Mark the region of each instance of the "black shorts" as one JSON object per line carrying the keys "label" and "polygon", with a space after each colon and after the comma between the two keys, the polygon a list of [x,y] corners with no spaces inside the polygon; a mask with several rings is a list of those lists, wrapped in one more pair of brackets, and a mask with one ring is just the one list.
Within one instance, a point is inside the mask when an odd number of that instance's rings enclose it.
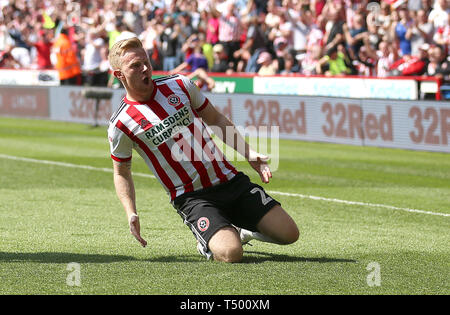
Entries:
{"label": "black shorts", "polygon": [[220,229],[226,226],[234,225],[252,231],[258,231],[257,225],[264,215],[275,206],[281,204],[268,195],[261,186],[252,183],[247,175],[240,172],[228,182],[211,187],[198,191],[186,193],[174,199],[173,206],[197,239],[201,243],[205,249],[208,249],[208,243],[212,236]]}

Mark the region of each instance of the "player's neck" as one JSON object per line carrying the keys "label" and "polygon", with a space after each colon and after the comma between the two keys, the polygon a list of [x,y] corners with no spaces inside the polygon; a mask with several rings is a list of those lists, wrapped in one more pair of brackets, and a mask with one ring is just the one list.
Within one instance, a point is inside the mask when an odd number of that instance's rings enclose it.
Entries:
{"label": "player's neck", "polygon": [[153,93],[154,86],[153,85],[147,90],[142,92],[138,91],[131,91],[127,90],[127,94],[126,97],[129,101],[133,102],[144,103],[148,102],[151,98]]}

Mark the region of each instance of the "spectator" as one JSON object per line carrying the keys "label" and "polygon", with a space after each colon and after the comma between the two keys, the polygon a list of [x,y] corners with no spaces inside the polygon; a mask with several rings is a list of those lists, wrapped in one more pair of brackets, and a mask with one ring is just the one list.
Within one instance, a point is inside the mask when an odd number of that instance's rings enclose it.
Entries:
{"label": "spectator", "polygon": [[18,14],[13,14],[17,17],[7,25],[9,36],[13,39],[14,43],[14,46],[17,47],[24,48],[28,50],[30,49],[30,47],[26,42],[25,37],[26,39],[29,31],[29,25],[25,24],[24,19],[24,14],[22,13],[16,13]]}
{"label": "spectator", "polygon": [[190,23],[192,26],[194,31],[198,31],[201,21],[201,16],[200,12],[198,8],[198,1],[188,1],[190,2],[186,3],[186,12],[189,12],[191,23]]}
{"label": "spectator", "polygon": [[429,15],[433,8],[432,3],[433,3],[437,0],[422,0],[421,3],[421,8]]}
{"label": "spectator", "polygon": [[421,58],[423,56],[415,56],[405,55],[398,60],[393,63],[390,68],[392,75],[396,76],[400,75],[401,76],[420,75],[424,73],[426,64],[425,60]]}
{"label": "spectator", "polygon": [[14,58],[19,63],[21,68],[30,68],[32,63],[30,52],[29,50],[23,47],[18,47],[16,46],[11,49],[10,53]]}
{"label": "spectator", "polygon": [[211,44],[214,45],[219,41],[219,12],[214,10],[210,11],[207,11],[207,20],[206,41]]}
{"label": "spectator", "polygon": [[[184,59],[183,61],[189,57],[194,51],[195,46],[197,46],[199,39],[197,34],[193,34],[182,44],[181,51],[184,57]],[[188,69],[190,69],[189,66]]]}
{"label": "spectator", "polygon": [[44,70],[53,68],[50,57],[51,53],[51,49],[53,44],[51,40],[52,34],[50,31],[44,30],[40,30],[38,33],[38,37],[36,42],[30,44],[35,47],[37,54],[36,53],[37,65],[37,69]]}
{"label": "spectator", "polygon": [[162,48],[161,53],[163,57],[163,70],[168,71],[173,70],[177,65],[177,57],[178,37],[180,30],[180,26],[177,24],[175,24],[173,18],[170,16],[166,16],[164,20],[165,26],[164,30],[160,36],[160,40]]}
{"label": "spectator", "polygon": [[343,46],[339,44],[339,48],[335,47],[328,50],[326,55],[320,59],[316,66],[316,73],[320,74],[324,73],[327,76],[342,76],[347,75],[352,73],[350,65],[350,59],[345,54]]}
{"label": "spectator", "polygon": [[1,50],[0,53],[0,68],[9,69],[18,69],[22,66],[19,61],[16,60],[11,53],[11,51],[13,47],[9,45],[7,45],[2,52]]}
{"label": "spectator", "polygon": [[301,9],[300,14],[298,18],[292,17],[289,13],[288,15],[292,24],[293,48],[297,54],[305,53],[307,48],[307,43],[308,35],[311,30],[312,18],[311,11],[305,9]]}
{"label": "spectator", "polygon": [[274,41],[278,38],[283,38],[287,40],[288,45],[287,49],[292,49],[294,44],[293,33],[294,27],[292,23],[289,19],[287,15],[289,13],[285,12],[284,12],[280,9],[278,9],[278,13],[280,18],[279,20],[279,24],[277,24],[274,28],[270,29],[269,30],[268,38],[270,41]]}
{"label": "spectator", "polygon": [[377,60],[375,52],[372,49],[370,45],[364,45],[359,49],[357,59],[353,61],[353,66],[355,67],[356,73],[361,76],[376,76],[376,66]]}
{"label": "spectator", "polygon": [[240,20],[236,15],[235,10],[235,6],[233,2],[225,3],[226,7],[223,9],[223,13],[220,13],[216,7],[216,1],[214,0],[210,2],[210,9],[215,15],[219,16],[219,42],[223,45],[226,52],[229,57],[233,63],[235,68],[237,64],[237,60],[234,56],[234,52],[240,49],[241,24]]}
{"label": "spectator", "polygon": [[241,48],[234,52],[234,58],[237,62],[236,67],[236,72],[243,72],[252,55],[254,54],[256,50],[267,47],[267,39],[264,31],[262,27],[262,20],[255,16],[247,16],[242,23],[247,26],[246,40]]}
{"label": "spectator", "polygon": [[[385,36],[389,36],[389,29],[392,22],[391,15],[391,8],[389,4],[385,1],[381,1],[380,4],[380,10],[377,14],[375,10],[371,12],[367,15],[367,25],[374,24],[380,25],[379,26],[378,33],[384,40],[388,40],[388,38],[384,38]],[[420,1],[422,0],[417,0]]]}
{"label": "spectator", "polygon": [[69,39],[67,29],[63,28],[58,36],[55,41],[52,48],[52,52],[55,56],[56,63],[55,68],[59,73],[60,85],[81,85],[81,70],[79,61],[76,52]]}
{"label": "spectator", "polygon": [[310,31],[307,38],[307,50],[311,48],[313,46],[318,46],[322,47],[323,46],[324,34],[326,25],[326,21],[324,17],[320,15],[317,19],[316,23],[313,22],[310,27]]}
{"label": "spectator", "polygon": [[299,68],[298,64],[295,59],[293,55],[287,52],[286,52],[284,56],[284,69],[280,71],[280,74],[283,75],[287,75],[292,74],[299,73]]}
{"label": "spectator", "polygon": [[434,30],[432,23],[428,22],[428,17],[425,11],[421,9],[417,11],[416,16],[414,20],[412,28],[411,45],[412,54],[417,55],[420,53],[419,50],[422,45],[426,43],[431,43],[433,38]]}
{"label": "spectator", "polygon": [[[190,34],[196,34],[200,40],[204,37],[206,43],[200,44],[211,71],[231,73],[235,70],[256,73],[262,65],[256,62],[264,51],[272,56],[271,68],[263,68],[263,72],[286,74],[300,72],[307,75],[316,73],[318,61],[326,57],[323,53],[340,46],[335,59],[329,58],[321,67],[321,73],[342,75],[356,73],[366,75],[371,73],[381,77],[391,75],[388,71],[394,62],[398,62],[392,70],[397,74],[403,74],[420,66],[423,60],[425,44],[442,46],[442,61],[445,61],[449,48],[449,0],[418,0],[380,1],[380,11],[368,10],[367,5],[371,0],[239,0],[190,1],[182,0],[128,1],[121,0],[113,1],[76,2],[72,0],[44,2],[44,6],[34,0],[22,1],[12,1],[10,5],[2,5],[0,17],[0,50],[3,56],[3,63],[18,68],[33,67],[50,68],[45,47],[51,45],[41,35],[43,30],[51,34],[59,34],[60,25],[67,25],[67,36],[79,59],[83,61],[83,69],[87,69],[88,59],[100,60],[100,68],[105,69],[105,45],[100,49],[93,49],[89,34],[94,33],[111,45],[119,39],[137,35],[142,41],[151,59],[154,69],[171,71],[194,54],[193,48],[186,44]],[[435,64],[431,63],[430,70],[424,74],[440,75],[431,70]],[[345,71],[337,71],[343,64]],[[88,78],[85,84],[94,84]]]}
{"label": "spectator", "polygon": [[158,30],[159,27],[156,20],[146,21],[146,29],[141,33],[139,37],[141,40],[145,49],[150,58],[151,63],[154,70],[162,70],[162,63],[160,54],[159,49],[159,38],[158,33],[159,35],[160,30]]}
{"label": "spectator", "polygon": [[201,32],[198,32],[197,37],[198,35],[199,43],[199,44],[202,49],[203,54],[206,58],[207,59],[208,69],[211,69],[214,63],[214,56],[213,49],[213,45],[207,42],[206,41],[206,37],[205,33]]}
{"label": "spectator", "polygon": [[212,72],[228,73],[232,72],[232,65],[229,64],[228,58],[222,44],[217,44],[213,46],[214,57],[214,61],[213,65],[211,69]]}
{"label": "spectator", "polygon": [[83,57],[83,66],[82,64],[83,76],[84,76],[83,81],[86,85],[93,86],[105,86],[107,82],[107,75],[101,67],[103,59],[102,54],[102,50],[105,44],[104,40],[100,36],[100,34],[91,32],[87,34],[87,42],[84,50]]}
{"label": "spectator", "polygon": [[13,40],[10,36],[8,32],[8,29],[4,19],[3,19],[1,20],[0,21],[0,51],[5,51],[7,47],[15,45]]}
{"label": "spectator", "polygon": [[310,3],[310,8],[313,15],[313,16],[319,18],[317,17],[322,16],[322,11],[326,3],[326,0],[311,0]]}
{"label": "spectator", "polygon": [[194,31],[193,27],[191,25],[191,20],[190,15],[186,12],[182,12],[178,14],[178,22],[175,26],[177,29],[178,35],[177,48],[176,53],[177,51],[177,59],[176,64],[180,64],[185,60],[185,56],[183,56],[182,49],[183,43],[185,43],[191,35],[193,35]]}
{"label": "spectator", "polygon": [[384,39],[385,41],[392,42],[397,41],[396,30],[397,23],[401,20],[400,19],[399,14],[397,10],[393,10],[392,9],[390,18],[391,22],[389,26],[388,31],[385,36]]}
{"label": "spectator", "polygon": [[126,7],[123,13],[123,23],[127,25],[134,33],[139,34],[143,32],[143,25],[142,17],[140,13],[140,9],[141,9],[136,1],[127,1],[126,3]]}
{"label": "spectator", "polygon": [[450,14],[448,14],[448,22],[446,26],[444,27],[439,27],[433,37],[434,42],[439,45],[443,47],[447,54],[449,54],[450,50]]}
{"label": "spectator", "polygon": [[291,55],[287,50],[288,44],[287,40],[283,37],[278,37],[280,38],[275,39],[274,43],[275,57],[277,61],[278,65],[278,72],[284,71],[285,67],[286,56]]}
{"label": "spectator", "polygon": [[435,46],[430,48],[429,53],[429,63],[425,71],[426,75],[431,76],[435,76],[444,80],[445,81],[450,81],[450,63],[446,57],[444,50],[441,46]]}
{"label": "spectator", "polygon": [[395,60],[394,55],[390,49],[390,44],[386,41],[381,41],[378,47],[377,56],[376,76],[381,77],[386,77],[390,75],[390,71],[391,67]]}
{"label": "spectator", "polygon": [[401,57],[401,51],[399,46],[399,42],[395,40],[391,42],[390,43],[389,49],[392,54],[395,61],[400,59]]}
{"label": "spectator", "polygon": [[433,9],[430,13],[429,16],[429,21],[434,24],[433,25],[435,29],[437,29],[441,27],[445,27],[448,23],[448,16],[450,13],[450,8],[447,0],[437,0],[434,5]]}
{"label": "spectator", "polygon": [[281,21],[278,10],[278,8],[276,5],[275,0],[269,0],[267,3],[267,13],[265,17],[264,23],[270,28],[275,28],[279,26]]}
{"label": "spectator", "polygon": [[178,5],[177,1],[168,1],[162,0],[158,7],[164,9],[164,19],[168,17],[172,18],[175,22],[178,18],[178,16],[181,12],[178,6]]}
{"label": "spectator", "polygon": [[269,52],[262,52],[259,56],[257,60],[257,62],[260,67],[257,73],[262,76],[272,75],[276,74],[278,69],[277,66]]}
{"label": "spectator", "polygon": [[306,55],[304,55],[302,60],[301,61],[301,73],[305,75],[310,75],[321,74],[321,72],[317,72],[317,67],[320,60],[322,56],[322,48],[319,46],[310,46],[307,51]]}
{"label": "spectator", "polygon": [[430,49],[431,47],[428,43],[424,43],[419,49],[418,53],[416,56],[424,63],[424,67],[417,73],[420,75],[425,75],[430,61],[429,56]]}
{"label": "spectator", "polygon": [[125,24],[121,22],[118,22],[115,29],[111,31],[108,33],[109,39],[109,48],[111,48],[115,42],[116,42],[122,39],[130,38],[138,35],[134,33],[131,28],[130,28]]}
{"label": "spectator", "polygon": [[340,19],[343,19],[350,29],[357,28],[354,24],[356,15],[363,15],[363,19],[366,20],[365,12],[366,9],[370,11],[370,7],[368,7],[368,0],[352,0],[348,1],[337,1],[336,5],[342,7],[341,11],[343,15]]}
{"label": "spectator", "polygon": [[411,40],[413,28],[412,27],[413,25],[410,19],[409,13],[405,7],[401,7],[398,12],[399,12],[399,20],[395,26],[395,32],[396,38],[399,42],[402,55],[411,55],[412,51],[411,44]]}
{"label": "spectator", "polygon": [[422,0],[408,0],[407,7],[409,11],[418,11],[422,9]]}
{"label": "spectator", "polygon": [[[383,38],[383,36],[380,36],[380,32],[379,29],[382,28],[375,23],[369,23],[371,24],[367,24],[367,37],[368,41],[372,48],[376,50],[376,49]],[[385,36],[386,38],[388,37],[386,36]]]}
{"label": "spectator", "polygon": [[333,47],[337,47],[337,45],[343,43],[345,39],[344,34],[343,26],[345,22],[342,20],[340,18],[338,9],[334,8],[331,8],[329,14],[330,19],[326,26],[326,31],[324,37],[325,47],[327,51],[330,51]]}
{"label": "spectator", "polygon": [[260,15],[262,13],[266,14],[267,12],[267,0],[254,0],[257,15]]}
{"label": "spectator", "polygon": [[343,24],[343,30],[344,36],[352,57],[357,56],[359,52],[359,50],[363,45],[363,41],[364,37],[367,37],[367,29],[365,25],[365,20],[363,14],[358,14],[354,16],[353,27],[351,28],[348,27],[347,24]]}
{"label": "spectator", "polygon": [[203,53],[202,47],[198,37],[195,33],[188,42],[193,48],[193,53],[189,55],[189,57],[182,63],[170,72],[173,73],[177,73],[188,69],[191,73],[199,68],[203,68],[206,72],[208,69],[208,62],[206,58]]}

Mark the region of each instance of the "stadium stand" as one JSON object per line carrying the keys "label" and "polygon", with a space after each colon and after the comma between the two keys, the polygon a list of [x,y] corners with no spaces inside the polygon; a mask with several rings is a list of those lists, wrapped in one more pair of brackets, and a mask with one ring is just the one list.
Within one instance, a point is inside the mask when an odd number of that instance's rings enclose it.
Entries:
{"label": "stadium stand", "polygon": [[[212,70],[216,54],[226,54],[224,62],[213,70],[229,73],[264,73],[284,75],[362,76],[367,77],[413,76],[439,78],[444,98],[449,98],[450,66],[449,56],[450,38],[450,0],[386,0],[370,2],[366,0],[205,0],[192,1],[182,0],[127,1],[123,0],[76,1],[64,0],[50,1],[2,0],[0,4],[0,67],[18,69],[48,69],[52,53],[48,43],[54,41],[62,30],[67,30],[71,42],[76,51],[83,71],[84,85],[106,86],[109,67],[107,59],[108,49],[117,37],[125,33],[134,34],[142,40],[151,58],[155,70],[163,70],[165,55],[173,68],[189,60],[196,46],[202,47],[204,56],[208,61],[205,65],[206,70]],[[194,33],[199,42],[195,45],[185,45]],[[260,71],[262,67],[271,71]]]}

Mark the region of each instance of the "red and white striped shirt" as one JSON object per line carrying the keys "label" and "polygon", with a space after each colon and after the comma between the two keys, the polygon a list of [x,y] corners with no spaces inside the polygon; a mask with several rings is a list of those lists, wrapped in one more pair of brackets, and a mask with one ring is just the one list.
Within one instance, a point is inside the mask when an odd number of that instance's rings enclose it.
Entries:
{"label": "red and white striped shirt", "polygon": [[224,15],[220,17],[219,22],[219,32],[218,37],[219,41],[224,42],[236,42],[240,40],[241,32],[241,28],[240,21],[237,17],[233,15],[227,16],[228,15]]}
{"label": "red and white striped shirt", "polygon": [[144,160],[149,168],[164,187],[172,200],[185,193],[202,189],[230,180],[237,172],[214,143],[205,125],[197,114],[206,107],[209,102],[192,81],[182,75],[173,75],[154,80],[154,89],[151,98],[143,104],[130,101],[125,97],[121,105],[111,118],[108,133],[112,159],[121,162],[130,161],[133,147]]}

